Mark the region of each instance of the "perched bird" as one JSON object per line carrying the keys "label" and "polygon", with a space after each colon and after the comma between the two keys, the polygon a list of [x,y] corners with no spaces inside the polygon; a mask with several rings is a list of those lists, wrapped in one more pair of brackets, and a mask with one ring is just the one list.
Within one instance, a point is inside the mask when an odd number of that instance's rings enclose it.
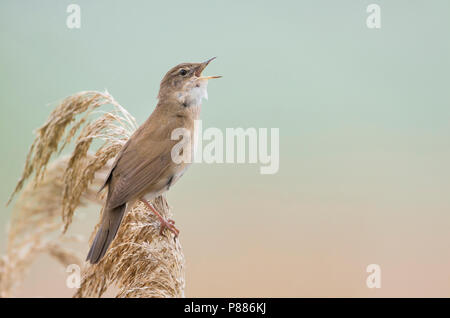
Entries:
{"label": "perched bird", "polygon": [[[140,200],[157,215],[161,223],[160,234],[166,228],[173,232],[176,237],[179,233],[172,220],[165,220],[149,202],[169,189],[183,174],[190,164],[189,162],[173,160],[172,155],[172,150],[179,140],[171,140],[172,133],[175,129],[182,128],[189,132],[191,136],[195,136],[194,127],[194,121],[199,119],[202,99],[207,97],[207,84],[209,79],[217,78],[221,76],[202,76],[202,72],[205,68],[214,58],[202,63],[184,63],[171,68],[161,81],[157,106],[150,116],[134,133],[119,152],[102,188],[107,186],[108,190],[101,224],[86,259],[93,264],[98,263],[103,257],[117,232],[127,208],[131,208],[136,201]],[[192,153],[182,155],[189,157]]]}

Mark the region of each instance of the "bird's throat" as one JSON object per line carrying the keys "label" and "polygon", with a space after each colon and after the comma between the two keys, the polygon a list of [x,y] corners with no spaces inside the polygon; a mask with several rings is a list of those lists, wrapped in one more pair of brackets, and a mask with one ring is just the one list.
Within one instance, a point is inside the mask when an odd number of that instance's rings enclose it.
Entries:
{"label": "bird's throat", "polygon": [[182,103],[187,107],[200,106],[203,98],[208,99],[207,87],[208,81],[206,80],[198,80],[187,87],[179,94],[178,99]]}

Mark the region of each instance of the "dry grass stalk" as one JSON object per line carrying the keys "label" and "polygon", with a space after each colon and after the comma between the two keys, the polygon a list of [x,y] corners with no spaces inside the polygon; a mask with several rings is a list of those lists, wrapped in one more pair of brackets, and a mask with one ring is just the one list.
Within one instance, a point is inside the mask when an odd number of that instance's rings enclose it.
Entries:
{"label": "dry grass stalk", "polygon": [[[37,130],[35,139],[28,153],[23,173],[8,203],[12,200],[13,196],[22,188],[26,180],[35,172],[33,184],[38,185],[42,178],[51,156],[57,151],[61,152],[77,133],[81,129],[76,145],[64,174],[65,187],[63,192],[62,209],[62,214],[65,225],[63,230],[66,231],[71,222],[74,211],[79,203],[80,197],[94,178],[95,173],[105,165],[109,159],[113,158],[137,127],[135,119],[107,92],[103,93],[94,91],[89,91],[76,94],[65,99],[50,115],[46,123]],[[108,104],[113,105],[114,109],[109,112],[105,112],[97,119],[87,124],[91,114],[100,107]],[[86,157],[94,140],[104,140],[103,144],[97,151],[96,155],[91,158]],[[72,128],[66,133],[66,128],[73,122]],[[76,117],[83,114],[81,118]]]}
{"label": "dry grass stalk", "polygon": [[[38,254],[45,252],[53,256],[66,266],[70,262],[80,264],[77,256],[62,245],[68,237],[60,234],[60,228],[64,234],[71,222],[75,209],[81,205],[91,202],[102,203],[102,198],[97,197],[95,191],[104,179],[108,164],[137,127],[134,118],[107,93],[90,91],[80,93],[67,98],[51,113],[46,123],[37,130],[37,136],[30,149],[23,173],[10,199],[23,188],[26,180],[34,173],[34,179],[25,188],[17,202],[9,233],[7,253],[0,261],[0,295],[9,296],[13,288],[23,277],[26,270]],[[84,297],[101,296],[108,287],[113,285],[119,288],[118,297],[179,297],[184,295],[184,259],[179,242],[174,240],[170,233],[168,237],[159,235],[159,224],[156,217],[141,204],[137,204],[125,218],[115,240],[105,258],[97,265],[86,265],[81,289],[76,293],[76,297]],[[75,144],[75,148],[69,158],[59,159],[47,169],[50,157],[70,143],[79,130],[80,132]],[[110,104],[114,106],[113,111],[102,113],[95,121],[89,117],[100,106]],[[170,212],[166,200],[160,197],[154,200],[162,214],[168,216]],[[103,140],[102,144],[93,155],[89,151],[94,140]],[[71,129],[66,133],[66,128],[72,123]],[[76,117],[83,114],[81,118]]]}
{"label": "dry grass stalk", "polygon": [[[104,258],[97,265],[89,265],[84,273],[81,287],[74,297],[100,297],[111,285],[118,289],[117,297],[183,297],[185,285],[184,268],[184,259],[179,241],[175,240],[172,233],[166,232],[164,236],[159,234],[159,222],[152,212],[147,209],[143,203],[138,202],[125,217],[116,237]],[[168,204],[163,197],[159,197],[154,200],[154,204],[164,217],[169,218],[171,214]]]}
{"label": "dry grass stalk", "polygon": [[[36,137],[28,153],[24,170],[20,179],[8,202],[9,204],[16,193],[22,189],[27,179],[35,172],[34,181],[36,185],[41,181],[47,165],[52,155],[57,151],[61,152],[65,147],[73,138],[95,109],[107,104],[114,105],[115,111],[105,114],[103,121],[99,119],[98,124],[103,127],[87,127],[81,132],[85,134],[84,139],[79,141],[89,146],[94,138],[101,138],[114,143],[122,138],[127,140],[127,134],[132,133],[136,128],[136,124],[134,119],[123,107],[119,105],[109,93],[104,93],[92,91],[78,93],[63,100],[50,115],[46,123],[36,130]],[[72,123],[74,123],[71,129],[65,135],[65,130]],[[112,124],[112,118],[118,121],[121,126]],[[86,129],[99,135],[91,134],[89,139],[87,135],[90,133]],[[77,119],[77,116],[84,113],[84,117]],[[118,137],[121,133],[123,137]],[[78,155],[75,151],[73,155]]]}
{"label": "dry grass stalk", "polygon": [[[63,188],[63,173],[67,166],[68,158],[61,158],[50,165],[43,179],[37,187],[31,184],[27,185],[21,194],[15,206],[9,228],[7,250],[0,262],[0,297],[10,297],[14,290],[23,280],[28,269],[38,255],[45,253],[52,255],[65,266],[72,263],[80,263],[80,259],[76,253],[60,245],[76,239],[66,236],[62,239],[59,235],[62,226],[61,217],[61,195]],[[91,192],[87,190],[80,203],[84,205],[93,198]]]}

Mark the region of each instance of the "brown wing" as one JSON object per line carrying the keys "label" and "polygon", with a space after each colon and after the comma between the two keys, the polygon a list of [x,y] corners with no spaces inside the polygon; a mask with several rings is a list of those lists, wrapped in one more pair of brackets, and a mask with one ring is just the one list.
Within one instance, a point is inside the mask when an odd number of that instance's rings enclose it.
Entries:
{"label": "brown wing", "polygon": [[[171,158],[171,152],[174,145],[180,141],[176,140],[171,140],[170,137],[172,130],[171,126],[177,127],[174,125],[153,125],[149,121],[140,127],[145,127],[145,129],[140,128],[124,147],[120,154],[111,172],[109,184],[110,190],[108,197],[108,207],[113,208],[117,207],[144,193],[160,189],[152,189],[152,185],[157,186],[157,183],[165,177],[169,177],[176,165]],[[153,130],[147,128],[155,126],[157,128]]]}
{"label": "brown wing", "polygon": [[123,153],[127,148],[130,142],[131,138],[127,140],[127,141],[118,153],[108,173],[103,184],[98,191],[99,193],[110,183],[111,179],[112,173],[116,166],[118,161],[121,157]]}

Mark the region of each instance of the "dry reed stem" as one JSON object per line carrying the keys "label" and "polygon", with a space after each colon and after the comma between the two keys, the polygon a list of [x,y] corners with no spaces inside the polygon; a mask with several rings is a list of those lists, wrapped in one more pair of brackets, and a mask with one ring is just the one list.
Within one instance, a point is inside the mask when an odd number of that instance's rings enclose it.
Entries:
{"label": "dry reed stem", "polygon": [[[52,255],[65,266],[72,263],[79,263],[80,259],[76,253],[63,246],[62,243],[76,241],[75,237],[64,236],[62,239],[59,234],[62,227],[61,218],[61,195],[63,188],[63,173],[67,165],[68,157],[59,159],[50,165],[39,186],[35,187],[31,183],[26,186],[14,207],[12,218],[9,226],[7,250],[0,262],[0,297],[10,297],[15,288],[22,282],[28,269],[38,255],[45,253]],[[79,204],[85,206],[92,198],[91,190],[86,192]]]}
{"label": "dry reed stem", "polygon": [[[82,143],[81,148],[88,147],[94,138],[103,139],[107,142],[115,143],[127,138],[136,128],[136,123],[133,117],[121,106],[114,99],[108,92],[103,93],[94,91],[85,91],[66,98],[53,110],[45,124],[36,130],[36,137],[28,153],[24,169],[21,177],[9,199],[8,204],[10,203],[16,193],[22,189],[27,179],[35,172],[34,181],[36,185],[41,181],[47,165],[52,155],[58,151],[58,146],[60,143],[59,152],[61,152],[72,139],[95,109],[107,104],[112,104],[115,108],[114,112],[105,113],[103,122],[99,119],[98,126],[85,126],[81,134],[84,140],[77,140]],[[114,126],[111,119],[117,120],[121,126]],[[66,127],[75,122],[70,130],[65,134]],[[85,113],[81,119],[77,119],[77,115]],[[74,155],[78,154],[74,151]]]}
{"label": "dry reed stem", "polygon": [[[104,258],[97,265],[89,265],[84,272],[82,284],[75,297],[101,297],[108,287],[115,286],[118,290],[117,297],[183,297],[185,285],[184,268],[184,258],[179,240],[174,238],[173,233],[166,231],[163,236],[159,234],[160,225],[158,220],[155,216],[142,202],[138,202],[125,217],[116,238]],[[164,197],[160,196],[154,200],[153,204],[164,217],[169,218],[171,214],[168,204]]]}
{"label": "dry reed stem", "polygon": [[[34,174],[33,182],[28,184],[17,201],[9,231],[7,253],[0,260],[0,296],[9,296],[15,286],[19,284],[28,268],[39,253],[48,253],[65,265],[70,263],[81,264],[77,256],[63,245],[72,239],[64,234],[71,222],[76,208],[89,202],[102,203],[102,197],[97,196],[96,191],[104,180],[110,162],[137,127],[134,118],[107,93],[89,91],[76,94],[65,99],[50,115],[46,123],[35,132],[37,136],[29,151],[23,173],[9,201],[23,188],[26,180]],[[82,285],[75,297],[100,297],[108,287],[115,286],[119,289],[117,297],[180,297],[184,295],[184,259],[179,242],[174,240],[171,233],[165,233],[169,236],[159,235],[159,221],[144,205],[137,203],[125,217],[117,236],[105,257],[99,264],[84,266]],[[69,144],[80,130],[73,152],[69,158],[60,158],[47,168],[51,156]],[[169,217],[170,211],[168,205],[164,198],[160,197],[153,202],[163,215]],[[110,103],[114,107],[113,111],[100,113],[98,119],[90,119],[97,108]],[[93,155],[90,150],[94,140],[104,141]],[[91,240],[99,225],[91,235]],[[72,122],[72,127],[66,132]]]}

